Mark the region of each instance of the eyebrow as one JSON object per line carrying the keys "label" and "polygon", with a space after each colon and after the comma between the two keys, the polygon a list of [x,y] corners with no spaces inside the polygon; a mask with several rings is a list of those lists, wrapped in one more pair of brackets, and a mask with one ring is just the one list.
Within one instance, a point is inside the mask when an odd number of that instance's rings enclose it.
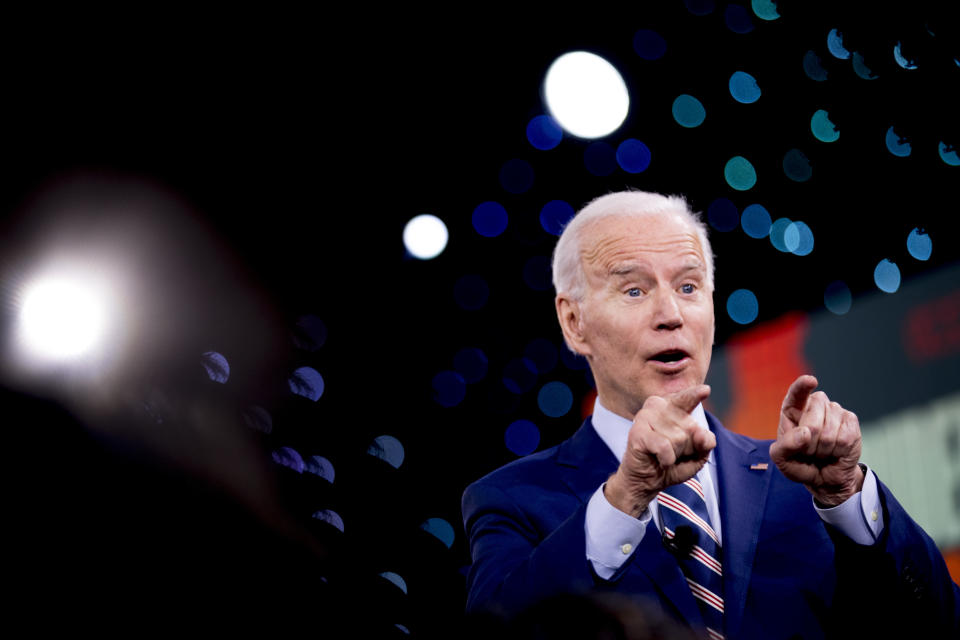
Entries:
{"label": "eyebrow", "polygon": [[608,275],[620,277],[630,275],[642,271],[647,271],[641,265],[634,263],[625,263],[612,266],[608,271]]}
{"label": "eyebrow", "polygon": [[[648,272],[648,269],[636,263],[625,263],[612,266],[608,271],[608,276],[620,277],[632,275],[638,272]],[[691,261],[682,265],[676,272],[677,275],[682,275],[692,271],[706,270],[704,266],[700,261]]]}

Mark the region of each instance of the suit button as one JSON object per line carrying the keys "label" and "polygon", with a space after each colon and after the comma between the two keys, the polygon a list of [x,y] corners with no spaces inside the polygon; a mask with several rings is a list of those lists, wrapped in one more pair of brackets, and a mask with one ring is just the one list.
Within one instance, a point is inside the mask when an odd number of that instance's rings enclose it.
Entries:
{"label": "suit button", "polygon": [[633,548],[633,547],[630,543],[626,543],[621,546],[621,552],[625,555],[626,555],[630,554]]}

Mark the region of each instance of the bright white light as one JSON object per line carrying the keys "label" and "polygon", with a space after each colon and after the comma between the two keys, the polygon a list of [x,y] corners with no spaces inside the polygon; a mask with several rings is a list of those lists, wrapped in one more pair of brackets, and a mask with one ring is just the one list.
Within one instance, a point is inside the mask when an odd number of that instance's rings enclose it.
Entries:
{"label": "bright white light", "polygon": [[20,336],[23,346],[30,355],[51,360],[68,360],[89,352],[103,336],[107,325],[108,314],[105,296],[95,285],[78,278],[64,276],[45,278],[34,283],[25,294],[20,316]]}
{"label": "bright white light", "polygon": [[428,214],[422,214],[411,219],[405,227],[403,234],[403,242],[408,252],[415,257],[423,260],[432,259],[438,255],[445,249],[448,239],[448,231],[446,225],[438,217]]}
{"label": "bright white light", "polygon": [[544,83],[544,92],[548,110],[561,127],[573,135],[584,138],[597,138],[610,134],[619,127],[627,116],[630,100],[623,78],[613,65],[600,56],[584,51],[574,51],[559,57],[548,69]]}

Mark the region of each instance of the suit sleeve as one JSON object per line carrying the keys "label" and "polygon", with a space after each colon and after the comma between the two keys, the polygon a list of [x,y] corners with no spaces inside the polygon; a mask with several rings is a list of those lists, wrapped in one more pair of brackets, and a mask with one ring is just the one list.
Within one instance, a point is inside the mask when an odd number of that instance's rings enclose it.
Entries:
{"label": "suit sleeve", "polygon": [[467,610],[493,609],[503,614],[512,615],[548,596],[564,592],[581,592],[594,585],[595,579],[585,555],[585,541],[584,524],[586,505],[581,505],[552,531],[541,531],[539,523],[533,521],[506,491],[497,486],[475,483],[465,491],[462,504],[465,528],[470,542],[472,564],[468,577],[468,593]]}
{"label": "suit sleeve", "polygon": [[857,545],[837,530],[829,528],[836,547],[837,583],[837,597],[834,609],[836,636],[863,635],[865,626],[874,629],[885,638],[904,633],[911,637],[960,637],[960,587],[952,581],[941,553],[934,542],[906,512],[887,487],[878,481],[879,493],[886,525],[877,544],[870,546]]}

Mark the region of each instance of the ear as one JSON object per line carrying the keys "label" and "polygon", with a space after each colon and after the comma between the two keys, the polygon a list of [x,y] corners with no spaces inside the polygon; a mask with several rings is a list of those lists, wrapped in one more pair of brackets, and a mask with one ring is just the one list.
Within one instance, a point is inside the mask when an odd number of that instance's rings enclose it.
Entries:
{"label": "ear", "polygon": [[591,353],[583,331],[581,302],[574,299],[566,293],[557,294],[555,302],[558,320],[566,342],[572,351],[581,355],[586,356]]}

